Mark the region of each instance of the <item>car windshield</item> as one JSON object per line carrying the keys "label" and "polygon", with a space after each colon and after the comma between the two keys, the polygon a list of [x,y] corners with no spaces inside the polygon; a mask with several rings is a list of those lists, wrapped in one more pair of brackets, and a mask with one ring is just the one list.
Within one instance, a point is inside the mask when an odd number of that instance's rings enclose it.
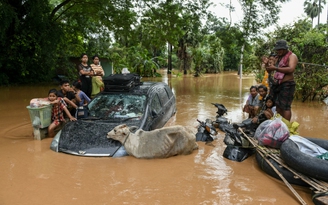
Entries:
{"label": "car windshield", "polygon": [[133,119],[137,120],[141,119],[144,113],[146,99],[145,95],[118,94],[117,94],[110,94],[106,95],[99,95],[94,98],[88,105],[89,113],[90,117],[93,117],[108,120],[118,120],[122,121],[123,120]]}

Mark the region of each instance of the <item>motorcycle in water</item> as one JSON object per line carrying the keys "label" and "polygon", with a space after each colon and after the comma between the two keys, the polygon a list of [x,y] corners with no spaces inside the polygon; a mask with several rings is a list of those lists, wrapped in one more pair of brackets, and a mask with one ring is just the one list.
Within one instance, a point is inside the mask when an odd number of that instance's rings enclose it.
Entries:
{"label": "motorcycle in water", "polygon": [[247,139],[243,137],[242,133],[238,131],[239,127],[243,127],[247,128],[249,127],[251,122],[247,119],[241,123],[236,124],[236,123],[232,124],[229,122],[227,118],[223,116],[223,115],[227,114],[227,110],[223,104],[215,103],[211,103],[219,110],[215,113],[217,113],[216,120],[215,122],[218,123],[218,126],[221,131],[225,132],[225,135],[224,142],[227,146],[224,151],[223,155],[224,157],[233,161],[237,161],[240,162],[244,160],[249,156],[253,154],[255,151],[254,147],[252,147]]}
{"label": "motorcycle in water", "polygon": [[216,113],[219,115],[215,116],[218,118],[224,115],[225,114],[227,114],[227,110],[223,104],[215,103],[210,103],[212,104],[219,109],[218,110]]}
{"label": "motorcycle in water", "polygon": [[223,155],[224,157],[233,161],[236,161],[240,162],[244,160],[254,153],[255,149],[253,145],[245,138],[239,130],[239,126],[236,126],[236,124],[233,124],[233,128],[226,129],[225,131],[225,135],[224,142],[227,146],[224,151]]}
{"label": "motorcycle in water", "polygon": [[217,132],[213,124],[212,120],[208,119],[204,122],[201,121],[197,119],[197,120],[200,124],[198,128],[198,130],[196,134],[196,141],[212,142],[214,140],[213,136],[217,135]]}
{"label": "motorcycle in water", "polygon": [[223,115],[227,114],[228,111],[223,104],[216,103],[212,103],[216,108],[217,106],[217,110],[218,109],[216,113],[217,113],[216,120],[215,122],[218,124],[218,128],[222,131],[225,132],[225,131],[229,126],[231,129],[231,126],[226,117],[223,117]]}

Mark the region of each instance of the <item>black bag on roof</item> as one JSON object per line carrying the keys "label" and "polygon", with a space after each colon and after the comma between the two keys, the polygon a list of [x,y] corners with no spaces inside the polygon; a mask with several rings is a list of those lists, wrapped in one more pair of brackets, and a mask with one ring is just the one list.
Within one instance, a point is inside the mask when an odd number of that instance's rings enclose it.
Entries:
{"label": "black bag on roof", "polygon": [[127,73],[129,74],[113,74],[104,78],[103,80],[105,87],[105,91],[128,91],[132,89],[137,85],[141,85],[143,83],[140,81],[141,77],[139,75],[131,73]]}

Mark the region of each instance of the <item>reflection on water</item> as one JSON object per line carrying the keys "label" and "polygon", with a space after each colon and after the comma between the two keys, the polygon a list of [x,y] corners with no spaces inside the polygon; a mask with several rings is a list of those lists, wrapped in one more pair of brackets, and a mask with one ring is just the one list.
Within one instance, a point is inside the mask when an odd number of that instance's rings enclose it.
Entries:
{"label": "reflection on water", "polygon": [[[212,146],[199,142],[199,149],[187,156],[177,156],[166,159],[140,160],[132,157],[112,158],[105,158],[81,157],[60,153],[56,153],[49,149],[51,138],[40,141],[33,140],[32,133],[32,127],[26,107],[32,98],[47,96],[48,90],[56,85],[48,86],[34,86],[4,87],[0,88],[1,99],[0,104],[0,205],[23,204],[153,204],[272,204],[299,204],[297,200],[286,186],[282,182],[268,176],[259,169],[253,156],[240,163],[228,160],[222,157],[225,146],[223,142],[224,133],[219,132],[217,140],[213,142]],[[175,125],[188,125],[196,128],[198,124],[197,119],[204,121],[208,118],[215,119],[217,109],[210,103],[223,103],[228,110],[228,118],[234,122],[238,122],[248,117],[241,112],[242,105],[247,99],[249,87],[255,82],[253,77],[244,77],[241,84],[238,76],[234,73],[207,75],[197,78],[192,76],[180,77],[167,77],[164,72],[163,78],[149,79],[142,80],[163,81],[171,86],[177,98],[177,114],[170,120],[166,126]],[[303,103],[297,101],[293,103],[293,114],[292,119],[300,123],[299,131],[301,135],[328,139],[324,133],[327,120],[327,106],[319,101]],[[305,201],[311,204],[310,189],[299,187],[294,187]]]}

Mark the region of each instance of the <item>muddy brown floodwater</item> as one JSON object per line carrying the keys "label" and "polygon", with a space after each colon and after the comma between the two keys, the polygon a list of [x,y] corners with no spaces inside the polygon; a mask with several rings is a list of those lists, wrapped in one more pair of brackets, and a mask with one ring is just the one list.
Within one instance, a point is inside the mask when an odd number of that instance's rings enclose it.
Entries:
{"label": "muddy brown floodwater", "polygon": [[[149,160],[139,159],[130,156],[118,158],[102,157],[81,157],[60,153],[53,152],[49,147],[52,139],[47,138],[41,141],[33,140],[32,133],[32,127],[26,107],[32,98],[45,97],[49,89],[57,86],[42,86],[0,87],[0,205],[9,205],[24,204],[29,205],[60,204],[81,205],[86,204],[105,205],[120,204],[141,205],[156,204],[160,205],[175,204],[215,204],[219,205],[250,204],[299,204],[297,199],[283,182],[270,177],[260,170],[253,155],[242,162],[235,162],[221,157],[225,147],[223,141],[224,134],[220,131],[212,146],[199,142],[199,149],[186,156],[177,156],[165,159],[153,159]],[[211,103],[222,103],[229,110],[227,117],[234,122],[239,122],[247,116],[241,112],[241,108],[248,95],[248,89],[254,82],[254,78],[248,77],[243,78],[242,84],[235,73],[223,73],[225,74],[207,75],[197,78],[191,76],[179,77],[169,77],[165,75],[161,78],[144,80],[162,81],[168,83],[172,88],[177,98],[177,114],[165,125],[190,125],[196,128],[198,124],[196,120],[215,119],[217,109]],[[297,101],[292,104],[293,113],[292,120],[300,123],[299,131],[300,135],[328,139],[326,135],[327,127],[327,106],[319,101],[303,103]],[[307,188],[293,186],[302,198],[309,204],[313,204],[311,200],[311,191]]]}

